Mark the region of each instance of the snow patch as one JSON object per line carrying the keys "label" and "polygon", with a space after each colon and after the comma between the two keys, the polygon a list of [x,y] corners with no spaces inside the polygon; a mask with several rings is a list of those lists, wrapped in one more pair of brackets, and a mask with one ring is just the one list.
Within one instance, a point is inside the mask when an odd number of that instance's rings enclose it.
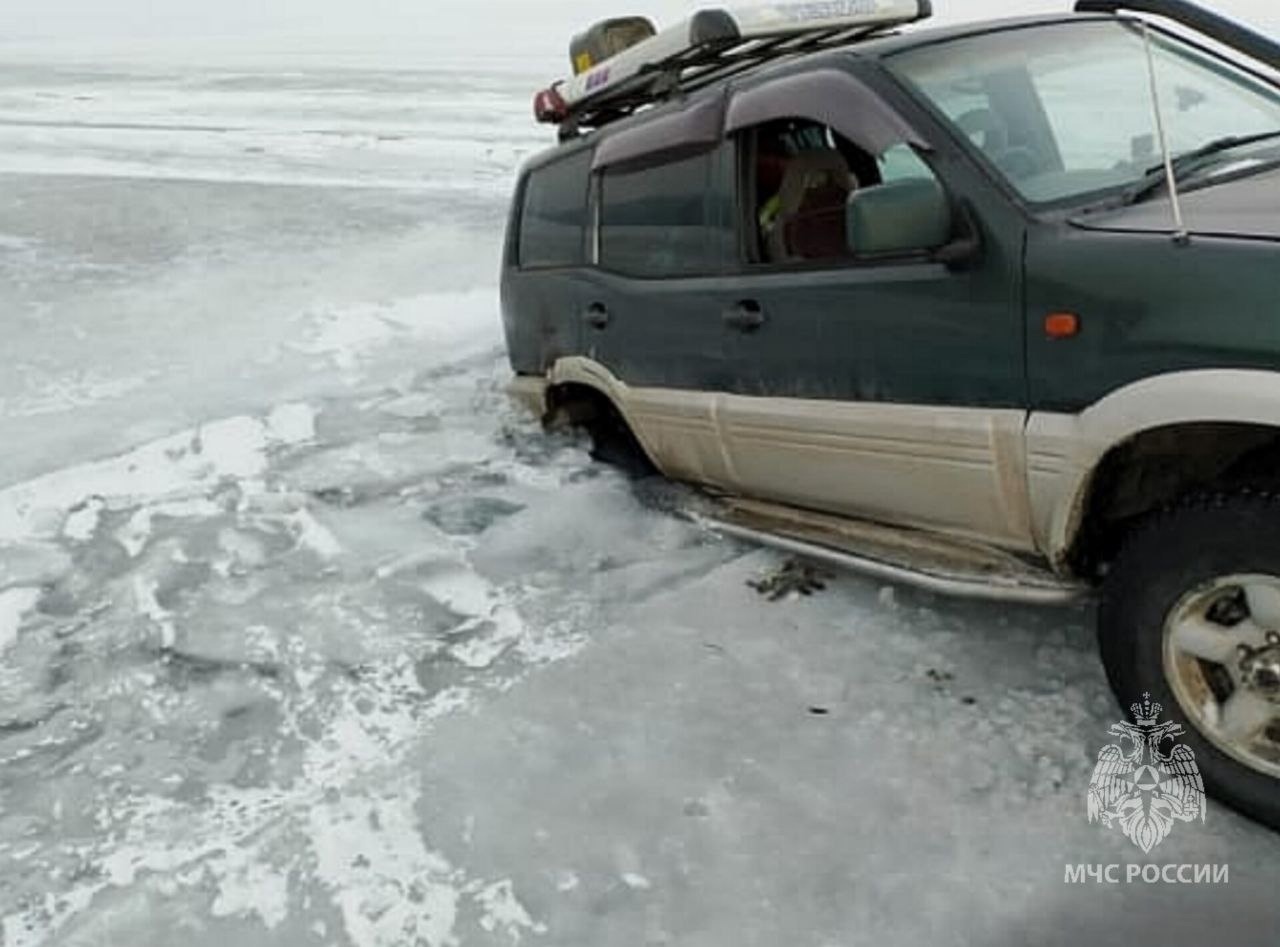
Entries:
{"label": "snow patch", "polygon": [[234,869],[219,875],[219,892],[211,907],[213,917],[259,917],[267,928],[273,930],[285,921],[289,914],[289,880],[287,875],[259,862],[246,861]]}
{"label": "snow patch", "polygon": [[461,896],[457,873],[445,859],[425,847],[413,811],[418,794],[404,785],[393,799],[347,798],[313,809],[309,822],[309,832],[316,858],[317,874],[330,887],[348,935],[356,947],[391,947],[419,943],[432,947],[450,947],[457,942],[454,933]]}
{"label": "snow patch", "polygon": [[486,668],[522,638],[525,628],[519,614],[500,590],[477,573],[460,565],[431,577],[424,585],[426,591],[450,610],[466,617],[449,635],[456,642],[450,646],[449,652],[456,660],[475,670]]}
{"label": "snow patch", "polygon": [[0,592],[0,654],[4,653],[16,640],[18,633],[25,618],[37,605],[41,596],[41,590],[30,588],[16,588]]}
{"label": "snow patch", "polygon": [[[102,886],[98,885],[76,889],[55,899],[52,894],[48,896],[46,908],[51,919],[48,927],[56,930],[69,920],[87,909]],[[48,942],[47,931],[33,926],[20,914],[13,914],[0,919],[0,943],[8,947],[40,947]]]}
{"label": "snow patch", "polygon": [[273,448],[295,444],[310,437],[311,426],[302,422],[300,410],[279,416],[274,423],[248,417],[234,417],[154,441],[125,454],[110,459],[70,467],[0,491],[0,542],[55,538],[66,531],[68,516],[73,516],[72,535],[82,535],[91,525],[83,509],[92,504],[98,511],[126,509],[148,503],[189,500],[201,497],[223,480],[260,477],[268,470],[268,452]]}
{"label": "snow patch", "polygon": [[157,599],[158,584],[153,580],[140,575],[133,578],[133,591],[136,607],[139,613],[146,618],[159,630],[161,638],[161,646],[166,649],[174,648],[177,635],[176,626],[172,613],[161,606]]}
{"label": "snow patch", "polygon": [[28,238],[10,234],[0,233],[0,249],[9,252],[14,252],[27,250],[38,245],[38,241]]}
{"label": "snow patch", "polygon": [[438,396],[426,392],[422,392],[400,397],[378,405],[379,411],[390,416],[410,420],[415,420],[439,414],[443,411],[443,402]]}
{"label": "snow patch", "polygon": [[62,534],[65,538],[79,542],[86,542],[92,539],[97,530],[103,512],[106,506],[105,502],[99,497],[92,497],[73,509],[67,517],[63,525]]}
{"label": "snow patch", "polygon": [[313,441],[316,435],[316,411],[309,405],[300,403],[280,406],[271,412],[267,419],[267,426],[274,440],[282,444],[297,445]]}
{"label": "snow patch", "polygon": [[65,377],[59,377],[45,381],[23,396],[0,402],[0,415],[15,418],[33,418],[79,410],[101,402],[119,399],[143,388],[149,383],[147,377],[109,377],[87,372]]}
{"label": "snow patch", "polygon": [[475,893],[474,898],[483,911],[479,924],[486,932],[493,933],[500,928],[511,941],[520,942],[523,932],[527,931],[537,934],[544,934],[547,930],[545,925],[535,922],[515,895],[511,880],[503,880],[486,886]]}
{"label": "snow patch", "polygon": [[650,890],[652,886],[651,882],[645,877],[636,873],[625,873],[621,876],[624,884],[629,888],[636,890]]}
{"label": "snow patch", "polygon": [[437,364],[478,351],[499,342],[493,313],[497,311],[497,301],[491,289],[448,293],[433,293],[379,305],[356,306],[339,311],[312,314],[308,339],[294,347],[305,354],[324,356],[341,371],[351,373],[380,348],[402,342],[424,347],[424,361]]}
{"label": "snow patch", "polygon": [[322,559],[331,560],[339,557],[343,551],[342,545],[330,530],[325,526],[308,510],[302,509],[292,515],[288,520],[295,532],[299,547],[308,549]]}
{"label": "snow patch", "polygon": [[0,542],[0,589],[24,586],[45,586],[55,583],[72,569],[72,560],[66,551],[55,544],[42,542],[12,544]]}
{"label": "snow patch", "polygon": [[222,512],[222,508],[212,501],[204,498],[193,498],[160,503],[137,510],[124,526],[116,532],[115,539],[125,550],[131,558],[137,558],[146,547],[153,533],[154,519],[159,518],[188,519],[199,519],[213,517]]}

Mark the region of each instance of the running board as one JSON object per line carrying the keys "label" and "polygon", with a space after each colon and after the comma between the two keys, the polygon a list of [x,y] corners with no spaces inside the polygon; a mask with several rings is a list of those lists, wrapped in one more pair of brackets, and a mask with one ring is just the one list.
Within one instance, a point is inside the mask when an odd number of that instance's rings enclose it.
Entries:
{"label": "running board", "polygon": [[689,514],[694,521],[723,534],[770,547],[876,578],[954,597],[1040,605],[1071,605],[1088,599],[1093,592],[1088,585],[1066,581],[1017,556],[988,545],[908,529],[826,515],[768,503],[732,498],[714,498]]}

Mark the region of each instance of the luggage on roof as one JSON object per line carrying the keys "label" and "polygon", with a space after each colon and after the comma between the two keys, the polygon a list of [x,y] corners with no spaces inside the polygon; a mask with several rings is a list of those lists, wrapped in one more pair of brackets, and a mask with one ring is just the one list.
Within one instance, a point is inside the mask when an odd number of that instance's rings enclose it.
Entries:
{"label": "luggage on roof", "polygon": [[606,20],[594,25],[587,31],[575,37],[571,44],[571,60],[574,76],[589,70],[637,44],[656,35],[656,30],[651,21],[642,17],[627,17]]}

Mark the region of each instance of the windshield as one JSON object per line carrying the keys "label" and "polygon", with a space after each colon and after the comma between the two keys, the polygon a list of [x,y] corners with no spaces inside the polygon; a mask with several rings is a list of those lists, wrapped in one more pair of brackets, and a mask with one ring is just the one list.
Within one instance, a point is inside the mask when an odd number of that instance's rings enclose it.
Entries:
{"label": "windshield", "polygon": [[[1029,202],[1057,202],[1135,184],[1161,159],[1144,39],[1137,25],[1115,21],[1093,21],[1009,30],[904,52],[893,57],[890,67],[952,121]],[[1280,131],[1280,92],[1224,62],[1155,31],[1151,32],[1160,102],[1172,154],[1186,154],[1224,137]],[[1278,148],[1279,140],[1249,148],[1229,149],[1217,157],[1220,166],[1244,167],[1262,150]]]}

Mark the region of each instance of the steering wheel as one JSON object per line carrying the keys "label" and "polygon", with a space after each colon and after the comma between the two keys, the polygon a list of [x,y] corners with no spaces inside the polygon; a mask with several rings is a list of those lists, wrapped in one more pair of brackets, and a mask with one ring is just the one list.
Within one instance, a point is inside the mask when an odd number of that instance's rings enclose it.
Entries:
{"label": "steering wheel", "polygon": [[1008,124],[1000,115],[990,108],[977,108],[962,114],[955,120],[958,126],[990,159],[1000,170],[1015,179],[1027,178],[1039,172],[1040,163],[1035,153],[1025,146],[1011,146]]}

